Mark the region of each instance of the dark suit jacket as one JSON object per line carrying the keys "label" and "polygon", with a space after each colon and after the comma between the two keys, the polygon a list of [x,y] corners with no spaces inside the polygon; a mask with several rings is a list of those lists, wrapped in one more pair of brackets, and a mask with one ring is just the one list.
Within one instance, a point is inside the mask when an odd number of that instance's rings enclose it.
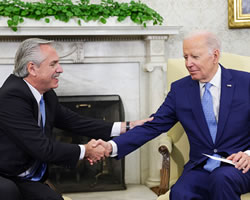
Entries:
{"label": "dark suit jacket", "polygon": [[116,143],[118,147],[118,159],[126,155],[150,140],[167,131],[178,121],[182,124],[187,134],[190,144],[190,159],[185,168],[186,170],[194,167],[202,162],[206,159],[201,153],[213,154],[215,153],[229,155],[236,152],[247,150],[250,146],[250,75],[249,73],[226,69],[222,67],[221,92],[218,126],[217,135],[215,145],[212,141],[206,121],[203,112],[201,103],[199,83],[193,80],[188,76],[173,83],[169,92],[164,102],[153,116],[154,116],[154,121],[146,123],[142,127],[137,127],[120,136],[113,139]]}
{"label": "dark suit jacket", "polygon": [[82,135],[97,139],[100,138],[106,140],[110,139],[112,124],[99,120],[95,120],[84,118],[59,104],[56,94],[52,89],[44,94],[44,98],[46,106],[46,114],[45,135],[38,125],[38,106],[34,97],[29,88],[22,78],[19,78],[13,75],[10,75],[5,82],[0,90],[0,166],[0,174],[11,176],[15,176],[27,170],[35,160],[39,159],[43,162],[52,163],[70,168],[75,167],[79,159],[80,149],[78,145],[74,144],[68,144],[54,141],[51,137],[52,128],[55,127],[68,130],[80,135]]}

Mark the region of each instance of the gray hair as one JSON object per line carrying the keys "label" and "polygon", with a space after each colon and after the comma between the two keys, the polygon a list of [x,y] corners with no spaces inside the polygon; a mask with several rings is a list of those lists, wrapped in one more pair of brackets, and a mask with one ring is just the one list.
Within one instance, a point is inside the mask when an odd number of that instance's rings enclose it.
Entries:
{"label": "gray hair", "polygon": [[50,45],[54,42],[52,41],[36,38],[31,38],[23,41],[20,45],[16,53],[15,58],[15,62],[14,67],[13,74],[19,77],[23,78],[27,77],[29,73],[27,68],[27,64],[30,62],[32,62],[38,66],[40,66],[41,63],[45,58],[40,49],[40,45],[44,44],[48,44]]}
{"label": "gray hair", "polygon": [[208,53],[211,54],[212,54],[214,50],[219,50],[220,53],[221,51],[221,42],[218,37],[214,34],[210,32],[206,31],[197,31],[199,32],[194,32],[185,37],[184,40],[187,39],[189,39],[196,36],[204,36],[206,40],[206,42],[208,49]]}

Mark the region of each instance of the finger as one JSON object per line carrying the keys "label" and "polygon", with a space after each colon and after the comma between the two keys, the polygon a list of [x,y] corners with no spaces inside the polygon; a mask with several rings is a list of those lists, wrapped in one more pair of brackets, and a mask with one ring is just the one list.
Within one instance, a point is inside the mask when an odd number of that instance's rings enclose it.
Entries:
{"label": "finger", "polygon": [[243,169],[247,167],[248,163],[248,156],[244,155],[246,154],[241,154],[242,156],[238,162],[236,164],[236,168],[241,169]]}
{"label": "finger", "polygon": [[97,140],[93,139],[92,139],[88,142],[91,143],[93,143]]}
{"label": "finger", "polygon": [[244,160],[240,159],[242,160],[239,160],[239,161],[235,163],[235,167],[238,169],[241,169],[242,167],[242,163],[243,165]]}
{"label": "finger", "polygon": [[96,159],[98,161],[102,160],[102,158],[106,157],[103,155],[105,154],[101,154],[97,156]]}
{"label": "finger", "polygon": [[105,157],[104,151],[102,151],[100,152],[99,153],[97,156],[98,161],[99,160],[103,158],[104,157]]}
{"label": "finger", "polygon": [[105,156],[108,157],[110,156],[110,151],[105,151]]}
{"label": "finger", "polygon": [[151,121],[155,118],[153,117],[151,117],[147,119],[147,121]]}
{"label": "finger", "polygon": [[248,172],[250,168],[250,164],[244,169],[242,169],[244,170],[241,172],[246,173]]}
{"label": "finger", "polygon": [[106,142],[101,139],[99,139],[96,141],[100,144],[104,144]]}
{"label": "finger", "polygon": [[234,159],[232,158],[234,158],[236,154],[233,154],[229,156],[225,159],[232,160]]}
{"label": "finger", "polygon": [[94,164],[93,160],[92,160],[89,158],[86,159],[88,160],[90,165],[93,165]]}
{"label": "finger", "polygon": [[91,148],[93,145],[94,143],[95,145],[96,141],[95,139],[91,139],[88,143],[88,144]]}
{"label": "finger", "polygon": [[100,145],[104,146],[103,145],[103,143],[104,141],[100,139],[99,139],[93,143],[92,147],[95,148]]}
{"label": "finger", "polygon": [[94,141],[91,145],[92,148],[96,148],[98,146],[98,142],[96,141]]}
{"label": "finger", "polygon": [[239,163],[237,165],[239,170],[244,169],[247,167],[248,162],[245,160],[241,159]]}
{"label": "finger", "polygon": [[107,142],[107,148],[105,150],[105,156],[108,157],[109,157],[112,151],[112,147],[111,143]]}
{"label": "finger", "polygon": [[235,163],[240,161],[240,159],[241,159],[243,154],[241,153],[243,152],[238,152],[234,157],[232,161]]}

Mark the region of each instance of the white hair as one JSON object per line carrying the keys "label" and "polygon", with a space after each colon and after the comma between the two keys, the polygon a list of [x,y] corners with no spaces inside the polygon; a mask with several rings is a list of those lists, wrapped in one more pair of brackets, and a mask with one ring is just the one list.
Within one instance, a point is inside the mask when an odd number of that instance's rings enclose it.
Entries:
{"label": "white hair", "polygon": [[200,36],[204,36],[206,40],[206,43],[208,48],[209,54],[212,54],[214,50],[219,50],[220,53],[221,51],[221,42],[215,34],[208,31],[195,31],[197,32],[193,32],[185,37],[184,40],[194,38],[192,37]]}
{"label": "white hair", "polygon": [[46,40],[37,38],[31,38],[23,41],[20,45],[16,53],[15,58],[15,62],[14,67],[13,74],[19,77],[23,78],[27,77],[29,73],[27,69],[27,65],[29,62],[33,62],[34,63],[39,67],[41,63],[45,58],[40,49],[40,45],[45,44],[49,44],[49,45],[53,43],[53,41]]}

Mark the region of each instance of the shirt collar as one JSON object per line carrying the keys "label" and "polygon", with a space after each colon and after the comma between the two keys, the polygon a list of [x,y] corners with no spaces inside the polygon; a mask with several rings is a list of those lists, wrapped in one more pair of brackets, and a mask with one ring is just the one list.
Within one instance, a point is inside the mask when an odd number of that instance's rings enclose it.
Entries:
{"label": "shirt collar", "polygon": [[29,83],[24,79],[23,79],[30,89],[38,104],[39,104],[40,101],[42,96],[38,91],[36,88],[35,88]]}
{"label": "shirt collar", "polygon": [[[216,73],[212,79],[211,79],[210,83],[217,88],[220,88],[221,86],[221,68],[219,64],[218,69]],[[203,88],[203,87],[206,83],[199,82],[200,88],[200,89]]]}

